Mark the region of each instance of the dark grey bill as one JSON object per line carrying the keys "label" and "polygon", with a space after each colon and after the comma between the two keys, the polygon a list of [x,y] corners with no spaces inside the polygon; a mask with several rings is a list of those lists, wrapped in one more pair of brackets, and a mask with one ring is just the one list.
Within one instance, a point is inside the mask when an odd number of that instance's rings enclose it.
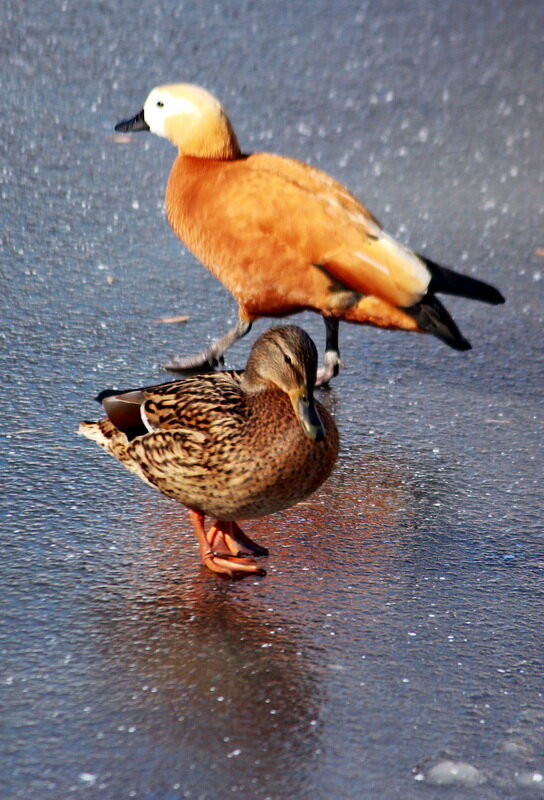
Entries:
{"label": "dark grey bill", "polygon": [[138,114],[131,119],[119,122],[115,126],[115,132],[126,132],[149,131],[150,129],[144,118],[144,110],[142,109]]}

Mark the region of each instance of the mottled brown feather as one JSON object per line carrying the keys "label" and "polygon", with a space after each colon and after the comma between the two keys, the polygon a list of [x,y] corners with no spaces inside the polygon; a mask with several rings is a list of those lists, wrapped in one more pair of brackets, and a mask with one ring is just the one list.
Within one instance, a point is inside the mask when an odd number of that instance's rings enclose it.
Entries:
{"label": "mottled brown feather", "polygon": [[[314,441],[305,434],[296,416],[289,395],[264,374],[276,375],[282,370],[288,373],[283,385],[307,382],[311,394],[317,359],[314,345],[307,365],[297,364],[297,350],[292,345],[288,352],[294,364],[289,365],[283,351],[269,352],[277,341],[287,335],[306,342],[310,338],[294,325],[268,330],[254,345],[246,373],[232,372],[209,374],[142,389],[146,423],[151,431],[130,440],[107,419],[94,423],[81,423],[80,432],[100,444],[129,469],[157,489],[195,511],[223,520],[232,520],[259,517],[295,504],[316,490],[332,471],[338,452],[338,433],[332,417],[320,403],[315,404],[326,433],[323,441]],[[271,365],[262,362],[269,357],[277,360]],[[260,347],[257,359],[251,356]]]}

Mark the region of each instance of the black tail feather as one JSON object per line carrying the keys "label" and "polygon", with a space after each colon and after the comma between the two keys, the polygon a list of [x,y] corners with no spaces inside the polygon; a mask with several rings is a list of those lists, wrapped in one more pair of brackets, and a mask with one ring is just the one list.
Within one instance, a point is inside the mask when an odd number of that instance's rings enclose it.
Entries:
{"label": "black tail feather", "polygon": [[422,330],[435,336],[454,349],[461,351],[472,349],[470,342],[464,338],[448,311],[433,294],[429,293],[418,303],[404,309],[417,323]]}
{"label": "black tail feather", "polygon": [[442,266],[424,256],[419,255],[431,273],[431,279],[428,289],[430,293],[441,293],[464,297],[496,305],[504,303],[506,298],[494,287],[482,281],[457,272],[449,268]]}

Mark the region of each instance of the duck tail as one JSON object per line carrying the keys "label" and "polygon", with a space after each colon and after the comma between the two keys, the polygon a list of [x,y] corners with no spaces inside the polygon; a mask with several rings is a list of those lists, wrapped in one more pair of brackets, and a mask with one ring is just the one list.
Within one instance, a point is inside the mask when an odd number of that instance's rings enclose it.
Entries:
{"label": "duck tail", "polygon": [[107,452],[119,461],[130,471],[137,475],[143,480],[148,482],[139,465],[132,457],[129,452],[130,443],[125,433],[118,430],[107,417],[97,422],[83,422],[79,425],[78,433],[95,442]]}
{"label": "duck tail", "polygon": [[93,441],[106,450],[111,450],[111,444],[117,432],[115,428],[108,419],[104,419],[97,422],[83,421],[78,428],[78,433]]}
{"label": "duck tail", "polygon": [[109,419],[105,418],[97,422],[90,422],[86,421],[79,424],[78,433],[93,441],[105,450],[111,455],[124,463],[128,459],[127,450],[128,441],[126,436],[115,427]]}
{"label": "duck tail", "polygon": [[97,422],[85,421],[79,424],[78,433],[93,441],[105,450],[111,455],[124,463],[129,459],[127,452],[128,440],[125,434],[117,429],[114,425],[107,417]]}
{"label": "duck tail", "polygon": [[491,285],[478,279],[460,273],[450,268],[442,266],[420,254],[419,258],[423,260],[431,274],[431,279],[428,290],[431,294],[442,293],[462,297],[496,305],[504,303],[505,299],[501,292]]}
{"label": "duck tail", "polygon": [[421,301],[403,310],[413,318],[421,330],[433,335],[454,349],[464,351],[471,349],[471,344],[462,334],[450,314],[440,301],[431,293],[427,293]]}

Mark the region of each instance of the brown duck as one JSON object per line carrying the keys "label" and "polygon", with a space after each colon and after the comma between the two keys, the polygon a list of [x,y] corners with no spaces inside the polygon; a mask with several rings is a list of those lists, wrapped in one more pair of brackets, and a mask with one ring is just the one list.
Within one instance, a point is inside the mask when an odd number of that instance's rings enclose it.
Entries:
{"label": "brown duck", "polygon": [[[254,343],[244,372],[219,372],[120,393],[105,391],[98,396],[108,417],[98,422],[83,422],[78,430],[81,434],[95,441],[140,478],[187,507],[198,539],[202,562],[212,571],[232,576],[264,572],[248,555],[267,555],[268,551],[243,533],[235,520],[260,517],[294,505],[315,491],[330,474],[338,454],[338,432],[331,415],[313,396],[317,365],[317,351],[311,338],[296,325],[269,329]],[[203,528],[205,515],[215,520],[207,531]]]}

